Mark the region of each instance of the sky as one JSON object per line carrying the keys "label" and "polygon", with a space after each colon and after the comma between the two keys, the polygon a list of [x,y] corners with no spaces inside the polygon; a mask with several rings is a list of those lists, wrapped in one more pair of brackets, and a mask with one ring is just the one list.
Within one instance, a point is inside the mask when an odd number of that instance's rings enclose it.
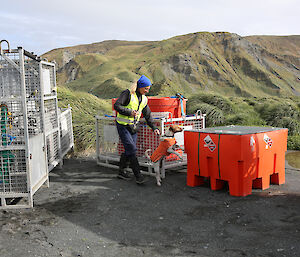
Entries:
{"label": "sky", "polygon": [[[300,0],[294,0],[173,0],[49,0],[16,0],[12,1],[1,0],[0,19],[0,40],[5,39],[9,41],[12,49],[21,46],[28,51],[39,55],[56,48],[99,42],[106,40],[150,41],[167,39],[171,37],[191,33],[205,31],[211,32],[224,31],[238,34],[242,36],[253,35],[300,35]],[[4,41],[1,48],[7,49]]]}

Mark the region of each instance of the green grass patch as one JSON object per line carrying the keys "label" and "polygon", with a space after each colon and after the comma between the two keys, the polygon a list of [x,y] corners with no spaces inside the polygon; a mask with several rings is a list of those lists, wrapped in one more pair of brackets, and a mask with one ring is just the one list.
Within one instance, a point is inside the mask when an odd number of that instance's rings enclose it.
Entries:
{"label": "green grass patch", "polygon": [[288,128],[289,132],[288,143],[288,149],[293,150],[300,150],[300,116],[299,99],[297,98],[293,99],[289,98],[284,99],[275,97],[263,98],[258,98],[228,97],[207,93],[202,93],[194,96],[189,99],[187,107],[187,113],[192,114],[199,110],[207,115],[206,118],[206,127],[229,125],[256,126],[269,126],[283,128]]}
{"label": "green grass patch", "polygon": [[75,145],[75,153],[83,152],[84,151],[88,151],[95,148],[96,141],[95,120],[95,116],[101,113],[111,113],[111,101],[99,99],[97,97],[85,92],[71,91],[70,89],[63,87],[58,87],[58,105],[65,108],[69,105],[71,106],[72,110],[73,129]]}

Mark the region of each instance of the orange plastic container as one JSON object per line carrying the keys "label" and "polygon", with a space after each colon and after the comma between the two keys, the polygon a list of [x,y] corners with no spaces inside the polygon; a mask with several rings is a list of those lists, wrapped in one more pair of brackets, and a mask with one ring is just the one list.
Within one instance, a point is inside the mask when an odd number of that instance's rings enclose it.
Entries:
{"label": "orange plastic container", "polygon": [[209,128],[196,131],[184,131],[185,149],[187,156],[187,186],[197,186],[203,184],[205,177],[210,177],[211,190],[217,190],[222,188],[226,180],[228,182],[230,195],[237,196],[245,196],[251,194],[252,188],[258,188],[265,189],[269,187],[271,178],[271,183],[276,184],[281,184],[285,183],[285,153],[287,149],[287,138],[288,130],[280,128],[254,127],[232,126]]}
{"label": "orange plastic container", "polygon": [[[170,118],[178,118],[182,117],[181,103],[179,98],[167,97],[148,97],[148,105],[151,110],[153,117],[158,117],[162,116]],[[187,99],[182,99],[183,112],[186,114],[186,105]],[[114,108],[114,103],[116,102],[117,98],[113,98],[112,101],[112,110],[115,111]],[[171,115],[168,114],[171,113]]]}
{"label": "orange plastic container", "polygon": [[[153,118],[161,117],[174,118],[178,118],[182,117],[181,105],[183,108],[184,115],[186,113],[186,105],[187,99],[182,99],[182,105],[179,98],[174,97],[148,97],[148,105],[151,110]],[[159,144],[157,136],[154,135],[151,129],[144,129],[138,133],[137,144],[138,151],[136,156],[143,156],[145,151],[152,148],[154,144],[155,146]],[[179,160],[178,155],[172,154],[166,157],[166,161],[173,160]],[[120,140],[118,146],[118,153],[120,154],[124,152],[124,148]],[[112,109],[115,113],[114,107],[115,101],[116,103],[117,98],[112,98]]]}

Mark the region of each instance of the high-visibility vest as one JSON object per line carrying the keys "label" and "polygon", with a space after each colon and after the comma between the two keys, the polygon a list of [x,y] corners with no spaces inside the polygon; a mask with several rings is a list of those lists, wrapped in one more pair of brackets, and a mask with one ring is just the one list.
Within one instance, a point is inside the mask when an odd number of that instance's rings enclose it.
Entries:
{"label": "high-visibility vest", "polygon": [[140,104],[139,106],[139,101],[137,96],[135,92],[134,94],[131,94],[131,98],[129,103],[125,108],[138,111],[138,115],[136,117],[128,116],[123,115],[119,113],[118,112],[116,120],[119,124],[123,125],[134,124],[138,123],[139,120],[142,113],[142,110],[146,107],[148,100],[146,96],[144,95],[142,95],[142,99]]}

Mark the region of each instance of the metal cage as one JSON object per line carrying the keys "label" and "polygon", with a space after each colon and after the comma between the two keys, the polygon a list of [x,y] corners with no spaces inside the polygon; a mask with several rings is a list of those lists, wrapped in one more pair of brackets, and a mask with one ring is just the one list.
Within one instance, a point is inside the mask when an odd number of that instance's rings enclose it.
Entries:
{"label": "metal cage", "polygon": [[[115,117],[109,116],[96,116],[96,144],[97,164],[103,166],[113,168],[118,168],[118,164],[121,153],[124,151],[123,146],[119,138],[115,122]],[[153,152],[159,146],[159,137],[155,135],[147,125],[145,120],[141,118],[137,141],[137,156],[139,160],[140,166],[148,168],[142,171],[143,174],[155,176],[152,163],[145,157],[145,151],[149,149]],[[198,111],[195,115],[187,117],[169,119],[164,117],[154,119],[156,125],[160,130],[162,134],[169,125],[176,124],[181,126],[185,129],[200,129],[205,128],[205,115]],[[165,169],[169,169],[182,166],[187,164],[186,154],[181,151],[183,161],[179,160],[178,156],[171,154],[163,160],[161,170],[161,177],[165,178]],[[175,135],[177,143],[182,146],[184,145],[184,133],[182,132]]]}
{"label": "metal cage", "polygon": [[[55,64],[43,60],[20,47],[17,49],[10,49],[9,44],[5,39],[0,42],[0,104],[1,112],[0,163],[0,193],[1,203],[0,208],[33,207],[33,195],[45,181],[49,186],[48,174],[57,164],[62,162],[61,140],[61,136],[58,112],[55,70]],[[3,50],[1,46],[5,41],[9,49]],[[20,198],[22,201],[15,201]]]}

